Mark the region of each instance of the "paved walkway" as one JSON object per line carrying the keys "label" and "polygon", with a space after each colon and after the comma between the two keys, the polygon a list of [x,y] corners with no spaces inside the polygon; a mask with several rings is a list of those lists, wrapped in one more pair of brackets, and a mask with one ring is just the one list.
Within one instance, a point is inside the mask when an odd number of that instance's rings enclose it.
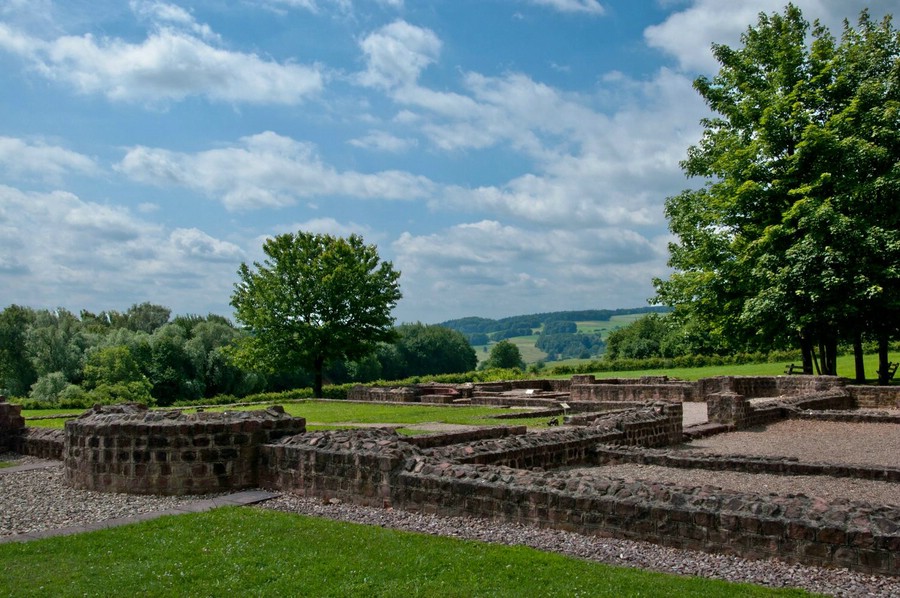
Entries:
{"label": "paved walkway", "polygon": [[[145,513],[130,517],[111,519],[82,526],[74,526],[0,537],[0,544],[12,542],[23,542],[47,538],[100,530],[156,519],[163,516],[205,512],[217,508],[227,506],[245,506],[265,501],[279,496],[279,494],[261,490],[249,490],[216,497],[195,501],[180,507]],[[34,470],[59,465],[59,461],[39,461],[17,466],[0,468],[0,475],[11,473]]]}

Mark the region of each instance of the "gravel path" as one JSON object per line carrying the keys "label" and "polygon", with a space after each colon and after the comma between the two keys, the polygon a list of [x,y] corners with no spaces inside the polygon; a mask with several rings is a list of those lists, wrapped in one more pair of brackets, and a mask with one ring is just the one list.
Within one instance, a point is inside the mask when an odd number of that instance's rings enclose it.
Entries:
{"label": "gravel path", "polygon": [[900,462],[900,425],[888,423],[851,423],[802,420],[786,420],[763,427],[718,435],[687,443],[681,447],[693,451],[729,455],[794,457],[802,461],[889,466],[897,466]]}
{"label": "gravel path", "polygon": [[[50,467],[21,472],[6,472],[0,468],[0,538],[8,536],[44,530],[87,525],[103,521],[185,506],[197,500],[211,498],[211,495],[170,497],[117,494],[72,489],[65,485],[62,464],[58,463]],[[27,464],[35,460],[17,460],[17,465]]]}
{"label": "gravel path", "polygon": [[[396,510],[367,508],[341,503],[323,503],[319,500],[284,495],[260,505],[266,508],[424,533],[514,545],[523,545],[605,563],[778,587],[796,587],[836,596],[900,596],[900,579],[788,564],[777,561],[751,561],[734,557],[667,548],[647,543],[610,539],[468,518],[453,518],[415,514]],[[160,510],[185,506],[200,497],[168,497],[123,495],[74,490],[64,486],[61,463],[46,468],[17,472],[0,472],[0,536],[86,524]],[[23,458],[18,464],[35,461]]]}

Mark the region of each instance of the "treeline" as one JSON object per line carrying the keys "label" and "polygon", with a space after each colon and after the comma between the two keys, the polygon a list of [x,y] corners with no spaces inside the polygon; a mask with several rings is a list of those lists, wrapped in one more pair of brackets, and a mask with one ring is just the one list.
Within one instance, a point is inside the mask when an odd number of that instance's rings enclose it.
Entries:
{"label": "treeline", "polygon": [[[0,312],[0,394],[28,399],[45,406],[82,407],[97,403],[138,402],[162,406],[217,397],[241,398],[253,394],[277,392],[311,386],[312,374],[306,371],[259,371],[238,367],[232,358],[233,348],[248,333],[220,315],[182,315],[172,318],[169,308],[144,302],[123,312],[111,311],[93,313],[84,309],[77,315],[65,309],[37,310],[12,304]],[[405,378],[413,376],[474,371],[478,362],[474,351],[462,334],[446,328],[415,323],[396,327],[393,343],[381,343],[373,354],[358,362],[336,362],[328,364],[325,377],[331,384]]]}
{"label": "treeline", "polygon": [[444,322],[440,325],[462,332],[473,346],[478,346],[511,338],[539,334],[535,346],[548,355],[545,361],[554,361],[574,358],[587,359],[602,354],[606,345],[599,334],[578,333],[576,321],[607,321],[615,316],[666,312],[667,308],[655,307],[641,307],[643,308],[566,311],[550,312],[508,317],[497,320],[486,318],[470,317]]}

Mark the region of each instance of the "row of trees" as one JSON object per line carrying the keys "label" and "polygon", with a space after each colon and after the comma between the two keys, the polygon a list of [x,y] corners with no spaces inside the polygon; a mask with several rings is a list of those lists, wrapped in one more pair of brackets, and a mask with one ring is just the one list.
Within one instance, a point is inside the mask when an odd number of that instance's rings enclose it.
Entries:
{"label": "row of trees", "polygon": [[[144,302],[124,312],[81,312],[79,317],[64,309],[38,310],[12,305],[0,312],[0,394],[32,398],[47,403],[65,402],[77,404],[135,401],[166,406],[177,400],[193,400],[221,395],[244,396],[251,393],[309,386],[314,381],[311,372],[292,366],[281,370],[239,366],[234,357],[241,343],[251,335],[219,315],[170,317],[170,309]],[[392,330],[393,342],[376,344],[374,352],[358,360],[334,359],[324,369],[325,378],[334,383],[406,378],[412,376],[475,371],[477,355],[461,333],[445,328],[417,323],[401,325]]]}
{"label": "row of trees", "polygon": [[839,41],[819,23],[810,26],[798,8],[789,4],[781,14],[764,15],[742,36],[742,47],[713,46],[714,54],[721,67],[714,79],[697,78],[695,87],[715,114],[702,122],[706,130],[699,144],[690,148],[682,167],[687,175],[706,180],[703,188],[687,190],[666,200],[666,213],[677,242],[670,244],[672,277],[655,281],[657,302],[670,306],[691,344],[709,353],[800,346],[806,371],[835,374],[838,343],[853,343],[857,354],[857,377],[862,379],[862,344],[867,338],[879,343],[881,383],[886,382],[888,342],[900,333],[900,36],[888,16],[878,24],[864,11],[855,27],[846,22]]}

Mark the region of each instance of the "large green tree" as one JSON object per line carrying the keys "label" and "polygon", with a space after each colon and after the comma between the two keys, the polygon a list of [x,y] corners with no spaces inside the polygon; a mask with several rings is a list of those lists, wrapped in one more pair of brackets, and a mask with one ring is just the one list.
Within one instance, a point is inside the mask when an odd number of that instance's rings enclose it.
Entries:
{"label": "large green tree", "polygon": [[839,44],[823,26],[807,24],[798,8],[789,4],[781,14],[760,14],[758,23],[742,36],[742,48],[714,45],[713,52],[722,67],[713,79],[699,78],[694,84],[715,115],[703,121],[705,132],[699,144],[690,148],[682,166],[687,175],[705,179],[706,185],[667,199],[666,212],[678,242],[670,245],[672,277],[656,281],[657,300],[676,307],[675,316],[683,322],[707,322],[714,342],[733,348],[771,348],[799,341],[807,371],[812,372],[814,348],[818,346],[822,373],[835,374],[837,341],[857,340],[879,328],[891,335],[896,329],[897,247],[898,108],[897,97],[900,92],[898,38],[889,18],[875,25],[864,11],[855,29],[847,23]]}
{"label": "large green tree", "polygon": [[243,365],[272,371],[299,367],[314,372],[314,396],[322,397],[323,369],[328,361],[340,359],[356,360],[370,354],[381,343],[395,339],[392,311],[400,297],[399,274],[390,262],[381,261],[375,246],[365,244],[360,236],[354,234],[346,238],[302,232],[283,234],[267,240],[262,247],[267,257],[262,263],[242,264],[238,272],[240,280],[235,286],[231,301],[237,320],[247,327],[250,335],[241,341],[234,357]]}

